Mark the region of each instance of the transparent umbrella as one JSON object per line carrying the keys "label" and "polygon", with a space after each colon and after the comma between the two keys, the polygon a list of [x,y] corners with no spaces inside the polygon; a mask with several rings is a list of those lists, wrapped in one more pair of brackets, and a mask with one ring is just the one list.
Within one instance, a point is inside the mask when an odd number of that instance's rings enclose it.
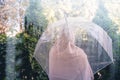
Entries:
{"label": "transparent umbrella", "polygon": [[[82,53],[85,53],[87,55],[88,61],[89,62],[91,67],[94,74],[107,66],[113,62],[112,45],[112,41],[110,37],[108,35],[101,27],[97,25],[92,22],[87,21],[82,19],[83,18],[78,17],[74,18],[72,17],[68,17],[70,18],[62,19],[48,26],[46,30],[42,35],[39,40],[36,46],[35,53],[34,51],[34,56],[35,58],[46,72],[49,76],[49,70],[51,66],[51,57],[50,53],[51,49],[55,45],[57,40],[59,39],[63,40],[62,39],[60,35],[64,32],[67,36],[66,43],[67,41],[67,40],[71,42],[76,46],[85,52]],[[59,46],[62,47],[63,47],[63,46],[62,42],[58,41],[60,42]],[[64,46],[64,50],[63,48],[61,51],[62,51],[66,50]],[[54,60],[54,61],[57,60],[57,55],[55,59]],[[64,38],[63,41],[65,41]],[[63,35],[62,37],[64,37]],[[64,53],[63,55],[65,55]],[[56,66],[55,64],[54,66]],[[79,65],[79,62],[78,63]]]}

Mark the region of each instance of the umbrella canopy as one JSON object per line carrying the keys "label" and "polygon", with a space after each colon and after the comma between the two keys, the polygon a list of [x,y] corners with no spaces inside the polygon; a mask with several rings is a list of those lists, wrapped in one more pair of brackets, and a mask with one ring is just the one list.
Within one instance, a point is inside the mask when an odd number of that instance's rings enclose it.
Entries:
{"label": "umbrella canopy", "polygon": [[[69,45],[63,48],[63,44],[65,45],[65,43],[60,42],[59,39],[64,41],[69,42],[73,44],[75,48],[73,49],[73,53],[78,53],[87,55],[88,60],[88,62],[85,60],[84,62],[84,58],[82,63],[86,62],[87,65],[88,63],[88,68],[85,68],[90,70],[89,64],[90,62],[90,65],[94,74],[105,67],[113,62],[112,45],[112,41],[111,39],[105,31],[99,26],[93,23],[82,19],[78,17],[74,18],[69,18],[60,20],[48,26],[46,30],[42,35],[37,44],[36,47],[34,54],[34,56],[35,58],[46,72],[49,76],[50,74],[52,69],[59,68],[60,64],[59,66],[56,65],[59,61],[59,59],[57,63],[57,59],[60,57],[55,56],[55,53],[64,53],[64,51],[68,48],[65,48],[69,46]],[[77,60],[78,58],[82,58],[80,57],[75,57],[74,55],[74,58],[76,58],[76,64],[79,64],[76,66],[80,66],[81,62],[81,59]],[[62,33],[66,33],[64,34],[68,36],[67,37],[66,39],[62,39],[61,37],[61,33],[63,38],[64,37]],[[77,48],[79,48],[78,52],[74,52]],[[55,45],[59,46],[59,49],[59,50],[56,49],[58,48],[54,46],[57,46]],[[63,59],[66,56],[63,56],[62,59],[62,60],[66,61]],[[61,43],[58,45],[57,45],[57,43]],[[53,46],[54,47],[54,51],[53,51],[53,50]],[[71,51],[71,49],[67,50],[70,51]],[[52,50],[53,52],[51,54],[51,52]],[[56,51],[58,51],[60,52],[55,52]],[[54,65],[54,68],[52,68],[53,66]],[[62,48],[64,49],[60,50]],[[66,55],[64,54],[63,54],[61,55]],[[60,72],[62,70],[61,68]],[[85,79],[88,80],[90,79]],[[78,56],[80,56],[79,54]],[[66,59],[68,59],[67,57]],[[71,59],[70,57],[69,59]],[[74,61],[73,63],[75,63]],[[54,64],[55,62],[56,64]],[[64,74],[63,76],[65,76]],[[61,64],[62,66],[62,63]],[[57,69],[56,70],[57,72]]]}

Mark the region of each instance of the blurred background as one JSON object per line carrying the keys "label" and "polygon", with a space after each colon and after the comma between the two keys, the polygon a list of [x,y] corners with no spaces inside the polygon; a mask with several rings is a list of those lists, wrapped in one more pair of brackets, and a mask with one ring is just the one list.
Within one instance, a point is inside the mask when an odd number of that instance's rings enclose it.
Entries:
{"label": "blurred background", "polygon": [[108,34],[111,38],[112,40],[114,60],[114,63],[108,66],[99,72],[99,74],[95,74],[95,80],[120,80],[120,28],[120,8],[119,10],[120,4],[120,0],[0,0],[0,80],[49,80],[48,77],[41,67],[36,61],[33,57],[34,50],[37,42],[41,35],[44,31],[46,29],[47,25],[52,23],[60,19],[64,18],[64,15],[67,15],[69,17],[76,17],[78,16],[90,21],[91,21],[102,27]]}

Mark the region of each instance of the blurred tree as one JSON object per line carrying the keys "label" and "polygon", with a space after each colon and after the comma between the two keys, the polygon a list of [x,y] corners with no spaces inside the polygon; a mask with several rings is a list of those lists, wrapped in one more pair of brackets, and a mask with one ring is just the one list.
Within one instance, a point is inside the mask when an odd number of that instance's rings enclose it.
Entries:
{"label": "blurred tree", "polygon": [[18,35],[18,37],[19,41],[21,42],[16,45],[17,53],[16,58],[16,62],[18,61],[22,61],[16,65],[16,70],[18,73],[17,79],[30,80],[47,80],[47,76],[38,63],[33,57],[33,55],[36,43],[37,43],[38,37],[37,38],[34,34],[33,36],[33,26],[32,24],[28,26],[28,28],[27,32],[24,32]]}
{"label": "blurred tree", "polygon": [[[100,26],[108,33],[112,40],[113,45],[113,49],[114,59],[117,60],[117,58],[115,58],[119,55],[115,55],[119,52],[118,41],[118,39],[119,41],[117,32],[118,28],[118,24],[117,26],[109,17],[107,9],[106,9],[102,0],[98,0],[98,5],[99,3],[98,8],[96,15],[93,20],[93,22],[94,22]],[[113,79],[117,80],[119,80],[114,78],[118,75],[115,75],[116,71],[116,67],[118,66],[120,66],[116,64],[118,62],[116,61],[115,60],[115,64],[114,64],[109,65],[108,67],[101,71],[102,77],[102,79],[107,80],[115,80]]]}
{"label": "blurred tree", "polygon": [[5,78],[5,70],[6,62],[5,64],[6,51],[6,35],[3,33],[4,34],[0,34],[0,80],[4,80]]}
{"label": "blurred tree", "polygon": [[[45,28],[47,25],[47,21],[44,15],[43,16],[43,11],[41,5],[41,0],[30,0],[30,5],[26,12],[26,16],[27,18],[26,17],[27,21],[27,25],[32,24],[30,23],[34,24],[34,29],[42,28],[46,29]],[[44,27],[43,28],[43,26],[44,26]]]}
{"label": "blurred tree", "polygon": [[46,20],[44,15],[42,13],[42,8],[40,2],[42,0],[30,0],[30,5],[26,12],[25,20],[24,24],[25,28],[25,31],[24,32],[17,35],[18,41],[17,45],[16,46],[17,51],[16,58],[16,67],[17,77],[15,78],[22,80],[20,79],[25,80],[48,80],[46,73],[42,70],[41,66],[36,61],[33,57],[34,50],[37,42],[42,33],[46,27],[47,25],[47,20]]}

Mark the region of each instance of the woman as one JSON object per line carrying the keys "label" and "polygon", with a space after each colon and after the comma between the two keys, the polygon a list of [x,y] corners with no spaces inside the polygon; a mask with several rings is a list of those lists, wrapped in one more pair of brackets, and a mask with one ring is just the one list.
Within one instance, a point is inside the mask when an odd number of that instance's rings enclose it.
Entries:
{"label": "woman", "polygon": [[87,56],[84,51],[80,48],[76,46],[75,47],[74,41],[75,39],[72,33],[68,31],[63,30],[61,34],[51,49],[49,53],[49,76],[50,80],[92,80],[94,79],[92,70],[91,69],[90,64],[89,64]]}

